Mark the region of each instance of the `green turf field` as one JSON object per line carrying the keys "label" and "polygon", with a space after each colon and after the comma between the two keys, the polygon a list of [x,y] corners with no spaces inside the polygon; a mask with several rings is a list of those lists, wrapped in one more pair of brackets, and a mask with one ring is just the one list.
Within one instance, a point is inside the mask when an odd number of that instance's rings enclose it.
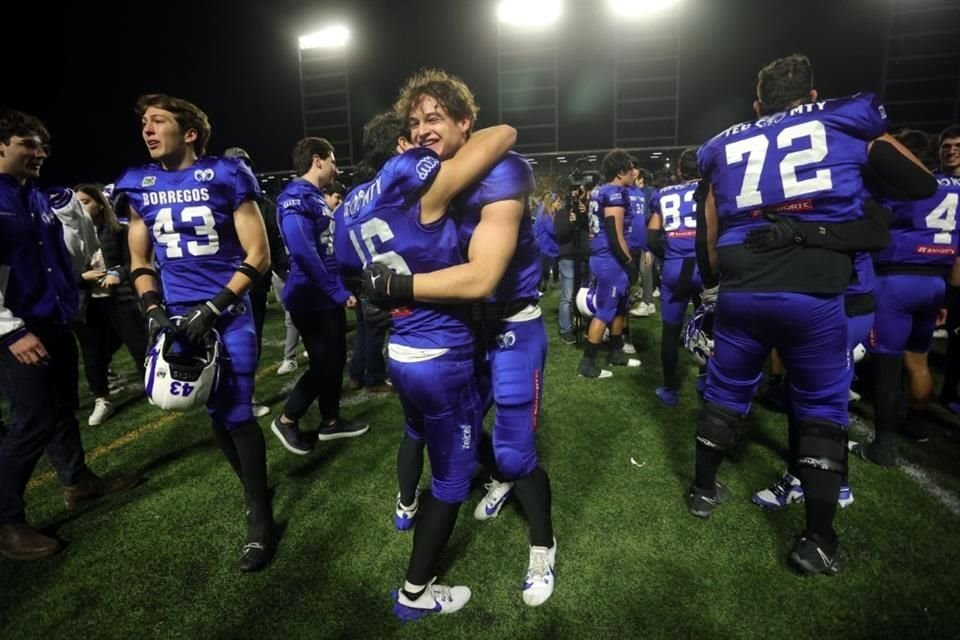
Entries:
{"label": "green turf field", "polygon": [[[122,411],[99,428],[86,427],[90,399],[79,411],[90,464],[99,474],[141,467],[148,479],[140,488],[72,515],[64,511],[59,484],[43,461],[28,492],[30,521],[70,542],[62,553],[46,560],[18,563],[0,559],[0,639],[281,638],[778,638],[960,638],[958,516],[902,470],[888,471],[852,460],[851,477],[856,502],[838,515],[837,525],[851,568],[836,578],[802,578],[792,573],[784,561],[804,520],[800,504],[773,514],[752,506],[748,496],[780,475],[786,436],[783,417],[758,409],[751,417],[752,435],[735,462],[726,463],[719,474],[734,496],[706,522],[689,516],[682,501],[693,470],[693,428],[697,405],[689,376],[679,408],[667,410],[652,395],[659,380],[659,315],[633,322],[634,340],[645,365],[602,381],[576,378],[579,351],[556,340],[556,290],[543,299],[551,343],[539,440],[542,460],[552,479],[554,524],[559,545],[556,594],[540,609],[526,607],[519,596],[527,560],[526,524],[513,503],[495,520],[479,523],[470,516],[481,490],[465,506],[444,558],[443,581],[471,586],[474,597],[463,611],[402,626],[392,617],[390,591],[401,585],[413,534],[395,532],[391,520],[396,489],[395,456],[403,421],[397,397],[346,393],[344,414],[371,422],[371,432],[360,439],[320,445],[311,457],[289,455],[268,431],[270,416],[260,420],[268,441],[269,469],[282,536],[275,563],[259,575],[242,575],[233,568],[245,535],[240,486],[211,440],[205,414],[165,415],[126,392]],[[957,502],[960,444],[937,428],[927,445],[900,445],[901,454]],[[278,306],[270,309],[256,397],[279,412],[292,376],[276,376],[284,324]],[[114,365],[129,373],[129,359],[121,352]]]}

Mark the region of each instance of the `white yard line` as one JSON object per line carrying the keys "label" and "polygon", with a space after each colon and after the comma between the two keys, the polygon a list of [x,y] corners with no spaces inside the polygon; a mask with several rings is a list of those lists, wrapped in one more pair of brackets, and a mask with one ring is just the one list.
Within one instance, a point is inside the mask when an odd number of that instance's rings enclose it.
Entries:
{"label": "white yard line", "polygon": [[[960,498],[954,493],[942,487],[925,471],[901,456],[897,456],[897,463],[899,468],[925,491],[936,499],[955,515],[960,517]],[[872,429],[859,417],[851,414],[850,419],[851,431],[856,433],[863,441],[872,434]]]}

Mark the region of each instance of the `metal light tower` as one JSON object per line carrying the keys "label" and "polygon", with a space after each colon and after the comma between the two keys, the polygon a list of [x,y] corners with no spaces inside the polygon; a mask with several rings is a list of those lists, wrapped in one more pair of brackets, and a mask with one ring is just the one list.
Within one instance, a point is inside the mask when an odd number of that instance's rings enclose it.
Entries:
{"label": "metal light tower", "polygon": [[299,38],[299,64],[303,126],[304,136],[324,137],[334,145],[339,162],[342,166],[353,164],[353,150],[348,67],[347,60],[347,45],[350,39],[350,31],[343,25],[333,25]]}

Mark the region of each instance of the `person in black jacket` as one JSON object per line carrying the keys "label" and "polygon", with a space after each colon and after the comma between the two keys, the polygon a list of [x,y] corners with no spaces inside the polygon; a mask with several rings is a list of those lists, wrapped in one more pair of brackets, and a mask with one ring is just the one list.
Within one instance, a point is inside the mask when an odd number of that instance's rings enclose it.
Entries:
{"label": "person in black jacket", "polygon": [[112,415],[113,408],[109,400],[108,371],[117,337],[126,346],[138,372],[140,381],[144,380],[144,366],[147,344],[144,321],[129,279],[130,265],[126,228],[118,222],[113,208],[104,195],[99,185],[82,184],[74,188],[78,199],[95,225],[101,248],[93,257],[91,269],[103,273],[97,280],[89,282],[88,301],[84,316],[76,327],[76,333],[82,350],[85,374],[90,389],[95,398],[94,409],[87,421],[90,426],[99,425]]}
{"label": "person in black jacket", "polygon": [[586,190],[582,184],[569,187],[564,208],[554,217],[554,225],[556,240],[559,246],[558,252],[561,293],[558,314],[560,337],[567,344],[576,343],[576,332],[573,322],[573,299],[578,286],[584,286],[589,274],[586,263],[589,252],[589,242],[587,222]]}

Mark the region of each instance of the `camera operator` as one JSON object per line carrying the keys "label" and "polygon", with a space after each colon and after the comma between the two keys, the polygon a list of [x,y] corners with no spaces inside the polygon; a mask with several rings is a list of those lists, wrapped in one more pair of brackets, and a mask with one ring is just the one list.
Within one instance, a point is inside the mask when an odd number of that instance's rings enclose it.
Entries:
{"label": "camera operator", "polygon": [[554,223],[557,242],[559,246],[559,265],[561,289],[558,318],[561,339],[568,344],[575,344],[578,333],[573,323],[573,301],[575,293],[588,276],[587,263],[589,248],[587,213],[587,196],[595,181],[595,175],[575,173],[568,177],[563,209],[556,215]]}

